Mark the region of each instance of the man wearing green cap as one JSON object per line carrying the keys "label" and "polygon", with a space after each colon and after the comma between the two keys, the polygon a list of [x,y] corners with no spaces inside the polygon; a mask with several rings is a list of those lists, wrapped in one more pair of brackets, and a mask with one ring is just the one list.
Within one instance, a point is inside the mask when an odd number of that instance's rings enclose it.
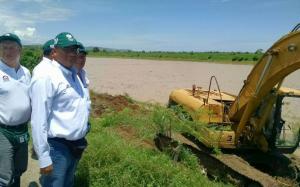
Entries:
{"label": "man wearing green cap", "polygon": [[[76,67],[78,77],[80,78],[81,82],[82,83],[87,96],[88,96],[88,100],[90,106],[91,103],[89,91],[89,87],[88,89],[89,83],[89,79],[88,79],[86,71],[85,72],[84,67],[86,62],[86,58],[87,52],[85,48],[81,42],[78,42],[78,46],[79,46],[77,54],[77,59],[75,64],[74,65],[75,69]],[[90,129],[90,124],[88,121],[88,125]]]}
{"label": "man wearing green cap", "polygon": [[84,87],[87,88],[89,84],[89,81],[87,77],[86,71],[83,69],[85,65],[87,52],[85,48],[82,43],[78,42],[79,47],[78,50],[77,59],[75,64],[74,65],[78,72],[78,75]]}
{"label": "man wearing green cap", "polygon": [[23,172],[25,172],[27,168],[28,156],[28,139],[29,139],[27,122],[29,121],[31,112],[30,99],[28,93],[31,78],[30,73],[26,68],[21,65],[19,61],[21,53],[22,47],[21,41],[17,35],[10,33],[0,36],[0,116],[0,186],[20,186],[20,178]]}
{"label": "man wearing green cap", "polygon": [[47,70],[52,64],[53,56],[54,43],[54,39],[53,39],[46,41],[42,48],[43,50],[43,56],[42,61],[33,69],[33,73],[32,71],[33,76],[44,76],[42,75],[38,75],[38,72],[43,72],[43,69]]}
{"label": "man wearing green cap", "polygon": [[88,96],[84,90],[84,87],[77,75],[77,70],[73,67],[77,59],[78,43],[71,33],[64,32],[57,35],[55,39],[53,56],[52,67],[40,73],[45,75],[36,79],[32,78],[30,93],[32,101],[32,113],[31,120],[33,141],[34,147],[39,159],[42,186],[68,187],[74,185],[74,174],[79,160],[83,151],[88,144],[84,138],[88,130],[88,120],[90,105]]}

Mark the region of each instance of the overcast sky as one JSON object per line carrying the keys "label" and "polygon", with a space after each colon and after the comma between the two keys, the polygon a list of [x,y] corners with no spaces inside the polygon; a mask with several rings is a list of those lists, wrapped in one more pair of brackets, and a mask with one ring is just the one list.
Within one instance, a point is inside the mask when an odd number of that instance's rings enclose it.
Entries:
{"label": "overcast sky", "polygon": [[25,44],[42,44],[47,40],[55,37],[59,32],[67,31],[71,33],[86,46],[97,46],[111,48],[153,51],[247,51],[252,52],[261,48],[265,50],[283,35],[289,32],[300,20],[300,0],[84,0],[0,0],[0,33],[13,32],[19,35]]}

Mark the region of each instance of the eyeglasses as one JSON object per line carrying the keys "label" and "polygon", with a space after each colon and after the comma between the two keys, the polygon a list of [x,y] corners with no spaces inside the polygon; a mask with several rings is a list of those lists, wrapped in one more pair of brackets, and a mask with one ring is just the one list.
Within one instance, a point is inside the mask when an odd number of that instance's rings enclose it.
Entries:
{"label": "eyeglasses", "polygon": [[81,50],[76,46],[70,46],[72,47],[59,48],[66,53],[75,54],[78,56],[86,56],[87,54],[87,52]]}
{"label": "eyeglasses", "polygon": [[76,54],[78,53],[78,47],[74,46],[76,47],[72,46],[70,47],[61,48],[65,53],[69,53]]}
{"label": "eyeglasses", "polygon": [[80,52],[78,54],[77,52],[77,57],[81,58],[86,57],[86,53]]}

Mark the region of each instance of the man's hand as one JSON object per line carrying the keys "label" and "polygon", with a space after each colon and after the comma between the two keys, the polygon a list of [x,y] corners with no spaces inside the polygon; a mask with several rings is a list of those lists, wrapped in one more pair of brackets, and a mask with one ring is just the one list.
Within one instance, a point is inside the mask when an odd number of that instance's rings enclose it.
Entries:
{"label": "man's hand", "polygon": [[52,164],[48,166],[43,168],[40,168],[40,173],[44,175],[46,175],[51,174],[51,173],[53,169],[53,165]]}

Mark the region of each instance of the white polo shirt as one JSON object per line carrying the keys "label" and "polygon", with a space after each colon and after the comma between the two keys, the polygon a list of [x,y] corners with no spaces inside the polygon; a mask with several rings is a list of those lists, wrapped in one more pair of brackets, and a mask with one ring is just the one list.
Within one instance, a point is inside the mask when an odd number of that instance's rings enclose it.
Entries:
{"label": "white polo shirt", "polygon": [[29,90],[31,76],[29,70],[24,67],[20,65],[19,69],[16,71],[15,69],[8,66],[0,60],[0,123],[11,126],[15,126],[29,121],[31,112],[31,108],[29,94],[28,92]]}
{"label": "white polo shirt", "polygon": [[55,137],[64,138],[68,140],[77,140],[84,137],[88,130],[88,121],[90,106],[89,98],[84,89],[84,87],[79,78],[75,69],[70,70],[64,67],[54,60],[52,62],[52,67],[46,70],[44,69],[37,73],[45,75],[41,77],[33,76],[30,89],[30,94],[32,102],[32,112],[31,119],[33,143],[38,156],[41,168],[48,166],[52,163],[49,152],[50,150],[47,140],[47,138]]}

